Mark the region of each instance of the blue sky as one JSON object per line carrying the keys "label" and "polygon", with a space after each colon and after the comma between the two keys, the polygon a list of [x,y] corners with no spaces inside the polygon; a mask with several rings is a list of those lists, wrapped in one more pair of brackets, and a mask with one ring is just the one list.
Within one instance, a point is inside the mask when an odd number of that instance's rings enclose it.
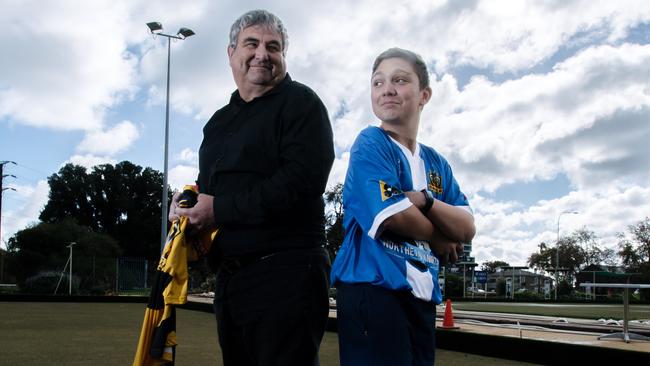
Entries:
{"label": "blue sky", "polygon": [[312,87],[326,103],[333,124],[337,157],[329,180],[332,185],[344,179],[350,145],[361,128],[377,123],[370,109],[369,75],[373,58],[387,47],[398,46],[419,52],[430,67],[434,96],[423,112],[419,139],[447,156],[474,209],[478,232],[472,247],[477,261],[502,260],[521,266],[542,241],[555,242],[559,213],[569,210],[581,213],[561,216],[561,235],[582,227],[595,231],[602,247],[616,248],[616,234],[650,213],[650,3],[643,1],[358,1],[346,3],[337,1],[219,1],[152,2],[138,1],[0,1],[3,34],[0,45],[7,56],[0,58],[0,160],[16,161],[17,165],[5,165],[5,186],[17,189],[3,193],[1,246],[17,231],[35,222],[49,194],[46,179],[68,161],[88,167],[125,160],[162,170],[163,160],[166,42],[148,35],[145,22],[161,21],[168,33],[189,26],[197,35],[172,45],[170,153],[170,184],[175,188],[193,180],[197,172],[197,151],[204,122],[224,103],[235,88],[226,57],[228,28],[235,18],[249,9],[266,8],[282,18],[289,32],[288,69],[293,78]]}

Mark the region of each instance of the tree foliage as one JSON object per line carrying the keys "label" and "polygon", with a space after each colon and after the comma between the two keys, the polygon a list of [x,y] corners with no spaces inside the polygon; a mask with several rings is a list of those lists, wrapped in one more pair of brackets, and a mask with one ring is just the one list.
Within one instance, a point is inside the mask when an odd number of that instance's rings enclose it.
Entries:
{"label": "tree foliage", "polygon": [[[93,232],[90,228],[77,224],[73,218],[67,218],[59,222],[53,223],[40,223],[17,232],[8,242],[9,261],[10,272],[14,274],[19,285],[24,284],[27,279],[39,273],[48,271],[61,272],[69,258],[69,250],[68,245],[73,242],[77,243],[73,247],[73,269],[75,274],[90,273],[94,270],[102,277],[104,272],[112,269],[114,261],[110,265],[110,269],[105,266],[93,266],[93,257],[103,258],[116,256],[120,254],[120,249],[115,239],[105,234]],[[89,288],[94,284],[89,282],[81,285]]]}
{"label": "tree foliage", "polygon": [[489,261],[485,262],[481,265],[481,269],[482,271],[486,271],[489,273],[495,273],[499,267],[506,267],[511,265],[507,262],[497,260],[495,261]]}
{"label": "tree foliage", "polygon": [[463,275],[453,274],[448,272],[445,276],[445,280],[444,291],[445,298],[458,298],[463,296]]}
{"label": "tree foliage", "polygon": [[621,257],[624,265],[632,270],[636,270],[643,264],[650,264],[650,217],[646,217],[633,225],[629,225],[626,232],[621,232],[617,234],[619,240],[618,243],[620,249],[618,253]]}
{"label": "tree foliage", "polygon": [[[635,224],[628,226],[627,232],[618,233],[620,251],[618,252],[628,272],[640,273],[640,283],[650,283],[650,217],[646,217]],[[642,299],[650,299],[650,289],[642,289],[641,293]]]}
{"label": "tree foliage", "polygon": [[[558,243],[550,247],[545,243],[540,243],[538,252],[531,254],[528,260],[528,264],[533,268],[545,271],[554,271],[556,266],[556,260],[559,260],[560,277],[569,283],[573,283],[576,273],[586,266],[604,264],[610,264],[614,262],[615,252],[610,249],[601,249],[598,245],[596,234],[592,231],[582,228],[575,231],[568,236],[561,237]],[[555,254],[559,254],[558,258]]]}
{"label": "tree foliage", "polygon": [[326,229],[327,247],[331,258],[333,261],[342,244],[344,238],[343,219],[344,214],[343,203],[343,183],[339,183],[325,192],[324,197],[327,206],[326,223]]}
{"label": "tree foliage", "polygon": [[162,183],[162,174],[150,168],[143,168],[127,161],[114,165],[106,164],[96,166],[88,173],[85,168],[71,164],[66,165],[47,179],[50,186],[49,199],[40,216],[41,221],[48,223],[55,223],[67,218],[73,218],[76,222],[97,232],[107,234],[116,239],[122,249],[123,255],[151,258],[156,258],[160,251],[160,226]]}

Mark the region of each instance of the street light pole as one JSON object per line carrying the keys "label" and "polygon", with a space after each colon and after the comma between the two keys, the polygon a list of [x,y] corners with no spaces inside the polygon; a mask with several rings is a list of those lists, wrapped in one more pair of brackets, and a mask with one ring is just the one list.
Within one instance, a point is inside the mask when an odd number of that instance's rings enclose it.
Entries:
{"label": "street light pole", "polygon": [[164,165],[163,190],[161,216],[161,253],[164,248],[166,237],[167,225],[168,217],[167,213],[168,209],[168,152],[169,130],[169,107],[170,85],[170,81],[171,37],[167,37],[168,41],[167,66],[166,93],[166,108],[165,131],[164,156]]}
{"label": "street light pole", "polygon": [[72,242],[67,246],[70,250],[70,254],[69,261],[70,265],[69,270],[69,295],[73,294],[72,293],[72,248],[75,244],[76,246],[76,242]]}
{"label": "street light pole", "polygon": [[163,188],[161,214],[161,253],[164,248],[167,233],[168,211],[168,152],[169,130],[169,110],[170,88],[170,71],[171,49],[171,39],[183,40],[195,34],[193,31],[187,28],[180,28],[176,35],[171,35],[162,33],[162,24],[158,22],[150,22],[146,24],[152,34],[160,36],[167,37],[168,41],[166,91],[166,106],[165,129],[164,156]]}
{"label": "street light pole", "polygon": [[559,270],[559,245],[560,235],[559,237],[560,229],[560,218],[561,218],[563,214],[579,214],[579,212],[577,211],[563,211],[558,215],[557,224],[557,234],[556,251],[556,255],[555,278],[555,282],[554,295],[556,302],[558,298],[557,295],[557,290],[559,283],[559,278],[558,274]]}

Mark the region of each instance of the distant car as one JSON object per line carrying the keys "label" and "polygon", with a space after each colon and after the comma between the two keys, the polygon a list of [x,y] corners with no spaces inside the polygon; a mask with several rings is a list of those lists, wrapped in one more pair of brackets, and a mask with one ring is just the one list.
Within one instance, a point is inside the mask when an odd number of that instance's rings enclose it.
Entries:
{"label": "distant car", "polygon": [[467,290],[467,292],[472,293],[482,294],[485,293],[485,290],[475,287],[468,287]]}

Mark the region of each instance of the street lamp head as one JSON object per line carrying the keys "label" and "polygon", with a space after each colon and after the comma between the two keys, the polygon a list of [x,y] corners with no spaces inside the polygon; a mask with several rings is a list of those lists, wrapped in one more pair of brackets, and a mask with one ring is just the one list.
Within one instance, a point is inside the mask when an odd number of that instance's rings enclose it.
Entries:
{"label": "street lamp head", "polygon": [[154,34],[161,32],[163,28],[161,23],[159,22],[148,22],[150,23],[146,23],[146,24],[150,30],[151,33]]}
{"label": "street lamp head", "polygon": [[195,34],[192,30],[188,28],[183,27],[178,30],[177,35],[184,39],[193,35],[195,35]]}

